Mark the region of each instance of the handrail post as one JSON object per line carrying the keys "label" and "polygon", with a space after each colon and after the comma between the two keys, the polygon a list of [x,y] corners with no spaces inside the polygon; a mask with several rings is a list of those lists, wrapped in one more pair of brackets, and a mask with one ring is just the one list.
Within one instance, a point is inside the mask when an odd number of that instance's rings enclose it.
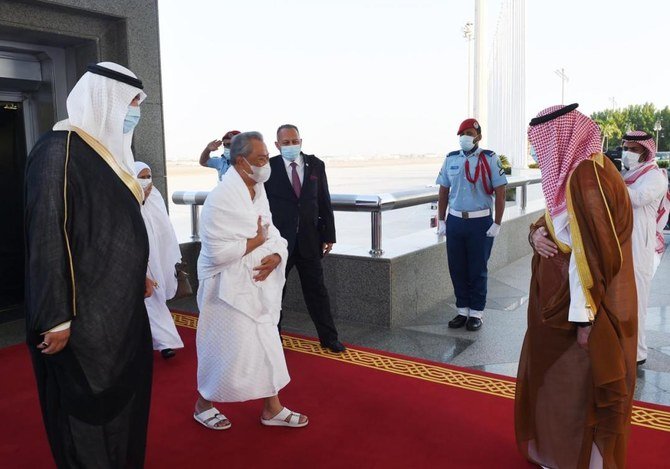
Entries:
{"label": "handrail post", "polygon": [[191,208],[191,224],[192,230],[191,239],[194,241],[200,241],[199,234],[199,206],[192,203]]}
{"label": "handrail post", "polygon": [[378,256],[383,254],[382,246],[382,214],[380,210],[376,210],[371,212],[371,243],[372,241],[371,250],[368,252],[373,256]]}
{"label": "handrail post", "polygon": [[528,183],[521,185],[521,207],[520,207],[523,212],[525,212],[527,206],[528,198]]}

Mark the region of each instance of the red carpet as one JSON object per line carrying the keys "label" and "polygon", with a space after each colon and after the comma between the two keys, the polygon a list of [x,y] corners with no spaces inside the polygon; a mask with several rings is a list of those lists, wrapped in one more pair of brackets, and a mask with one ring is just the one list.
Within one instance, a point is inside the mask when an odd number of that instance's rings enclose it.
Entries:
{"label": "red carpet", "polygon": [[[195,397],[196,362],[193,329],[183,326],[180,330],[186,346],[174,359],[165,362],[156,354],[154,387],[148,443],[147,468],[267,467],[282,468],[312,467],[401,468],[445,467],[462,468],[531,468],[516,452],[513,429],[513,382],[506,378],[360,348],[352,349],[340,358],[322,351],[314,341],[292,336],[286,338],[287,359],[292,381],[280,394],[283,403],[292,409],[310,415],[310,425],[302,429],[268,428],[259,424],[261,401],[223,405],[219,407],[234,424],[230,430],[218,432],[208,430],[193,421],[192,414]],[[41,420],[28,354],[24,345],[0,349],[0,368],[3,396],[0,402],[0,468],[53,467]],[[670,458],[670,415],[667,408],[640,403],[636,408],[630,445],[629,468],[665,467]],[[191,317],[177,315],[177,323],[194,325]]]}

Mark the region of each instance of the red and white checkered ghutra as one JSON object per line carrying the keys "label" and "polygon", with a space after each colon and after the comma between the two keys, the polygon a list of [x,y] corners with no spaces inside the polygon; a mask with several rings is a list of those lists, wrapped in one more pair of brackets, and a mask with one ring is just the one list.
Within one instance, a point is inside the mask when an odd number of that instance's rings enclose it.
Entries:
{"label": "red and white checkered ghutra", "polygon": [[[540,168],[542,172],[542,187],[549,213],[553,217],[565,211],[567,207],[566,202],[567,181],[571,173],[580,162],[589,158],[592,154],[600,152],[602,147],[599,127],[590,118],[574,109],[547,122],[530,126],[528,130],[528,137],[537,154]],[[537,117],[546,116],[567,106],[558,105],[547,108],[539,113]]]}

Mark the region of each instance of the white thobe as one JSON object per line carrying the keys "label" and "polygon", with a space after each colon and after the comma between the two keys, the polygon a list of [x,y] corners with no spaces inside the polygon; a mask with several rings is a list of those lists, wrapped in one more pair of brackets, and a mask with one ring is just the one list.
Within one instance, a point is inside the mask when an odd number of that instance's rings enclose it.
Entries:
{"label": "white thobe", "polygon": [[[570,302],[568,318],[569,322],[589,322],[590,313],[587,307],[587,300],[582,286],[577,267],[576,256],[571,253],[569,264],[568,272],[570,296]],[[567,210],[556,216],[552,217],[552,222],[556,236],[560,242],[572,248],[572,241],[570,231],[569,219]]]}
{"label": "white thobe", "polygon": [[180,248],[175,233],[168,216],[164,201],[158,190],[154,187],[142,206],[141,211],[147,231],[149,243],[149,259],[147,271],[147,276],[157,283],[151,296],[145,299],[145,304],[150,324],[154,350],[183,348],[183,343],[178,333],[172,316],[166,304],[167,300],[175,296],[177,285],[175,273],[175,264],[181,260]]}
{"label": "white thobe", "polygon": [[[200,235],[202,246],[198,262],[199,286],[197,299],[200,312],[197,334],[198,372],[198,390],[205,399],[218,402],[235,402],[274,396],[290,381],[278,329],[287,252],[287,243],[272,224],[272,219],[263,184],[256,184],[253,202],[245,184],[236,169],[232,168],[223,177],[221,182],[209,195],[202,210]],[[261,264],[262,258],[277,253],[283,260],[263,282],[253,281],[256,272],[252,269]],[[245,255],[247,240],[256,237],[258,216],[267,227],[267,239],[261,246]]]}
{"label": "white thobe", "polygon": [[660,170],[652,170],[643,174],[634,182],[627,186],[633,209],[633,220],[632,246],[638,305],[638,336],[637,361],[646,360],[648,351],[645,328],[647,308],[654,271],[654,263],[656,244],[657,215],[659,206],[667,191],[667,180]]}

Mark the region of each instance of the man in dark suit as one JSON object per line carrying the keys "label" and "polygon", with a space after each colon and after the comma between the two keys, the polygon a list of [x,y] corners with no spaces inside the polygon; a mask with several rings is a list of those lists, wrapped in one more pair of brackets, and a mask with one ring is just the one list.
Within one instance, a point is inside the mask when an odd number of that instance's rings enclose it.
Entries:
{"label": "man in dark suit", "polygon": [[297,267],[303,293],[308,311],[315,326],[322,346],[334,352],[342,352],[346,349],[338,339],[338,335],[331,313],[329,295],[324,283],[321,259],[330,252],[335,241],[334,215],[331,205],[324,163],[314,155],[308,155],[301,152],[301,140],[297,126],[286,124],[278,128],[276,146],[282,153],[270,159],[271,175],[265,186],[274,224],[288,243],[289,256],[286,269],[287,277],[293,266]]}

